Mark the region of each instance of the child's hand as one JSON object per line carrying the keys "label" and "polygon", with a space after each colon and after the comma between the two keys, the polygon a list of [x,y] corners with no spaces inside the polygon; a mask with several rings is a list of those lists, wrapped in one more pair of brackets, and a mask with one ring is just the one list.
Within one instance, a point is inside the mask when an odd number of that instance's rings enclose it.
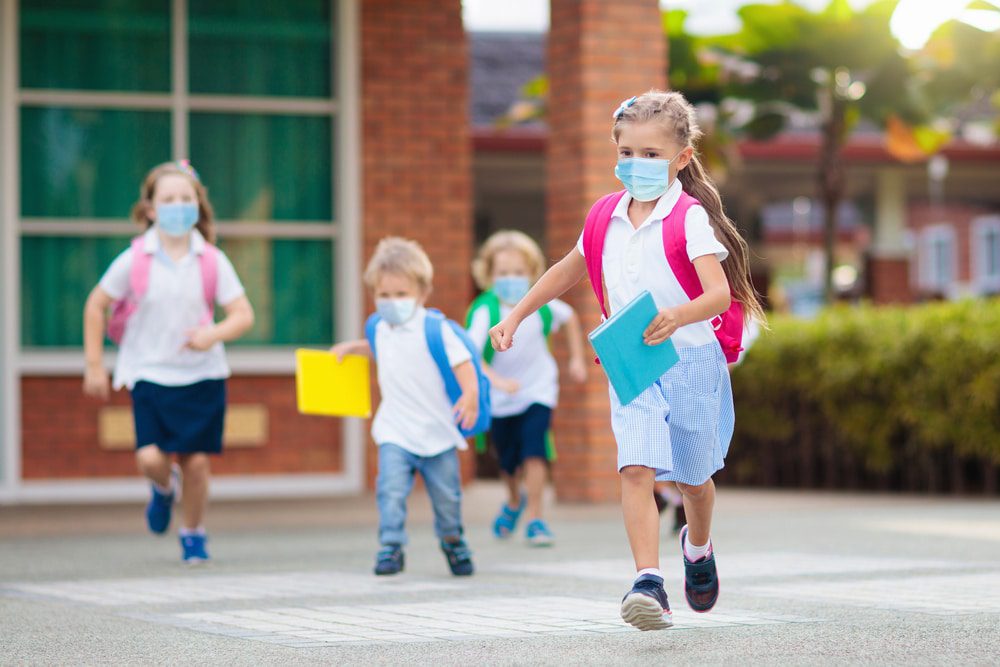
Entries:
{"label": "child's hand", "polygon": [[518,325],[506,319],[490,329],[489,334],[491,342],[495,351],[502,352],[509,350],[513,344],[513,337]]}
{"label": "child's hand", "polygon": [[90,397],[97,398],[101,400],[107,400],[110,392],[110,382],[107,370],[100,364],[95,366],[88,366],[85,372],[83,387],[84,394]]}
{"label": "child's hand", "polygon": [[215,331],[215,327],[211,325],[189,330],[186,335],[188,339],[185,345],[186,348],[197,351],[208,351],[218,340]]}
{"label": "child's hand", "polygon": [[479,415],[478,396],[474,394],[467,393],[463,393],[453,407],[453,414],[456,423],[463,429],[469,429],[475,425]]}
{"label": "child's hand", "polygon": [[510,378],[497,377],[493,380],[492,385],[499,390],[508,394],[514,394],[518,392],[520,388],[520,385],[518,381]]}
{"label": "child's hand", "polygon": [[335,356],[338,362],[339,363],[343,362],[344,356],[348,355],[353,353],[353,346],[351,342],[342,342],[337,344],[336,344],[330,348],[330,353]]}
{"label": "child's hand", "polygon": [[587,365],[583,358],[575,357],[570,359],[568,369],[571,380],[577,383],[583,383],[587,380],[588,374],[587,369]]}
{"label": "child's hand", "polygon": [[658,315],[654,318],[644,333],[644,343],[651,346],[659,345],[665,341],[678,329],[681,324],[677,317],[676,312],[672,309],[666,308],[659,311]]}

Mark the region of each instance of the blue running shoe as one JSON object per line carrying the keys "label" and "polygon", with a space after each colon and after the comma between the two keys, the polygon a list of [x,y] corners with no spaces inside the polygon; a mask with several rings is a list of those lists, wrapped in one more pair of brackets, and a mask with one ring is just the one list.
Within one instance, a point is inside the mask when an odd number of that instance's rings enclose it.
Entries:
{"label": "blue running shoe", "polygon": [[441,541],[440,546],[446,557],[450,569],[453,575],[458,576],[468,576],[473,574],[474,568],[471,558],[472,553],[464,541],[460,539],[456,542],[449,542]]}
{"label": "blue running shoe", "polygon": [[499,513],[496,517],[493,526],[493,532],[496,537],[502,539],[506,538],[513,534],[520,516],[526,505],[526,497],[522,495],[520,504],[516,510],[512,509],[504,502]]}
{"label": "blue running shoe", "polygon": [[684,547],[688,531],[687,524],[680,531],[680,540],[685,571],[685,597],[691,609],[699,613],[709,612],[715,605],[718,599],[720,587],[714,554],[714,550],[710,545],[708,554],[694,562],[688,560]]}
{"label": "blue running shoe", "polygon": [[553,545],[554,541],[554,537],[547,525],[542,519],[535,519],[529,523],[526,529],[526,538],[530,545],[536,547],[549,547]]}
{"label": "blue running shoe", "polygon": [[386,544],[376,553],[376,564],[373,572],[377,575],[393,575],[399,573],[404,569],[405,559],[403,551],[400,545],[392,544]]}
{"label": "blue running shoe", "polygon": [[644,574],[636,580],[630,592],[623,598],[621,606],[621,617],[625,622],[642,631],[660,630],[672,627],[672,615],[667,596],[663,587],[663,578],[650,574]]}
{"label": "blue running shoe", "polygon": [[203,534],[189,534],[179,536],[182,549],[182,561],[188,564],[196,564],[206,562],[210,559],[206,549],[207,536]]}
{"label": "blue running shoe", "polygon": [[151,483],[152,495],[146,509],[147,525],[150,531],[156,534],[163,534],[169,527],[172,511],[172,507],[176,494],[176,490],[179,486],[177,470],[175,466],[171,471],[171,483],[173,491],[167,495],[161,492]]}

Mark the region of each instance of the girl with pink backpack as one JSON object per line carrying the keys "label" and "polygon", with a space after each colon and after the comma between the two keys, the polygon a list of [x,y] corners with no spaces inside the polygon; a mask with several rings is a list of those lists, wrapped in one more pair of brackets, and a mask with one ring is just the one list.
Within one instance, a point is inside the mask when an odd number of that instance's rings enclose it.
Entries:
{"label": "girl with pink backpack", "polygon": [[547,272],[490,334],[495,350],[506,351],[515,341],[519,324],[543,304],[559,297],[588,274],[603,315],[610,316],[647,290],[653,297],[659,311],[642,335],[646,345],[658,345],[671,338],[681,360],[629,404],[622,404],[611,388],[612,427],[617,443],[624,520],[638,576],[621,602],[622,619],[641,630],[663,629],[673,625],[659,561],[659,521],[653,494],[655,481],[675,481],[682,494],[688,523],[680,532],[687,604],[697,612],[708,612],[718,600],[719,582],[710,535],[715,489],[711,476],[723,466],[735,423],[727,361],[737,360],[744,325],[750,318],[765,321],[760,302],[749,280],[748,246],[724,211],[719,194],[697,158],[694,146],[700,136],[693,107],[677,92],[651,91],[623,102],[614,113],[612,136],[619,153],[615,173],[626,189],[602,197],[592,206],[577,246]]}
{"label": "girl with pink backpack", "polygon": [[[169,527],[175,495],[181,489],[183,514],[179,533],[184,563],[198,563],[209,559],[203,522],[208,496],[210,454],[221,454],[226,401],[225,379],[230,373],[222,343],[237,339],[252,327],[255,315],[231,262],[214,245],[214,212],[199,177],[187,161],[161,164],[150,171],[140,188],[140,197],[132,209],[132,219],[146,229],[113,262],[88,298],[84,312],[85,394],[106,400],[112,384],[103,364],[104,333],[119,346],[112,387],[129,389],[132,398],[139,471],[151,482],[151,498],[146,509],[147,526],[152,533],[163,534]],[[216,324],[213,313],[216,303],[224,309],[225,317]]]}

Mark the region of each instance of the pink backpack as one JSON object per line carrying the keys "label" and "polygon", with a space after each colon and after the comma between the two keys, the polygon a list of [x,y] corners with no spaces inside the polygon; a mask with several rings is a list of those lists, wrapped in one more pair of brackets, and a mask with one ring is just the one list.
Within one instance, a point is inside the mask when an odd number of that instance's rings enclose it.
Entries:
{"label": "pink backpack", "polygon": [[[121,343],[129,318],[134,314],[147,290],[152,263],[152,254],[145,252],[144,235],[133,239],[131,243],[132,260],[129,292],[122,298],[112,303],[112,310],[107,327],[108,338],[117,345]],[[216,248],[206,242],[204,249],[199,257],[204,297],[208,310],[201,324],[207,324],[214,319],[214,305],[218,273],[218,257]]]}
{"label": "pink backpack", "polygon": [[[698,201],[683,191],[676,205],[662,223],[662,235],[665,254],[669,265],[689,299],[693,300],[702,295],[703,290],[695,268],[687,253],[685,222],[688,209],[694,205],[701,205]],[[603,247],[613,212],[625,193],[625,190],[605,195],[594,204],[587,216],[583,234],[583,242],[588,275],[603,315],[607,319],[603,281]],[[736,362],[742,347],[744,313],[742,304],[734,299],[727,311],[710,321],[728,363]]]}

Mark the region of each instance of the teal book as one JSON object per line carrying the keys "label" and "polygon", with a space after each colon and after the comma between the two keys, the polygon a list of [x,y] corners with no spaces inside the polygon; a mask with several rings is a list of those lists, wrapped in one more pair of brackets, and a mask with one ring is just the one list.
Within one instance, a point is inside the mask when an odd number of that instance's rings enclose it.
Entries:
{"label": "teal book", "polygon": [[644,291],[588,335],[590,341],[611,384],[621,404],[626,405],[648,388],[680,359],[672,341],[669,339],[656,346],[649,346],[643,342],[643,333],[659,312],[649,291]]}

